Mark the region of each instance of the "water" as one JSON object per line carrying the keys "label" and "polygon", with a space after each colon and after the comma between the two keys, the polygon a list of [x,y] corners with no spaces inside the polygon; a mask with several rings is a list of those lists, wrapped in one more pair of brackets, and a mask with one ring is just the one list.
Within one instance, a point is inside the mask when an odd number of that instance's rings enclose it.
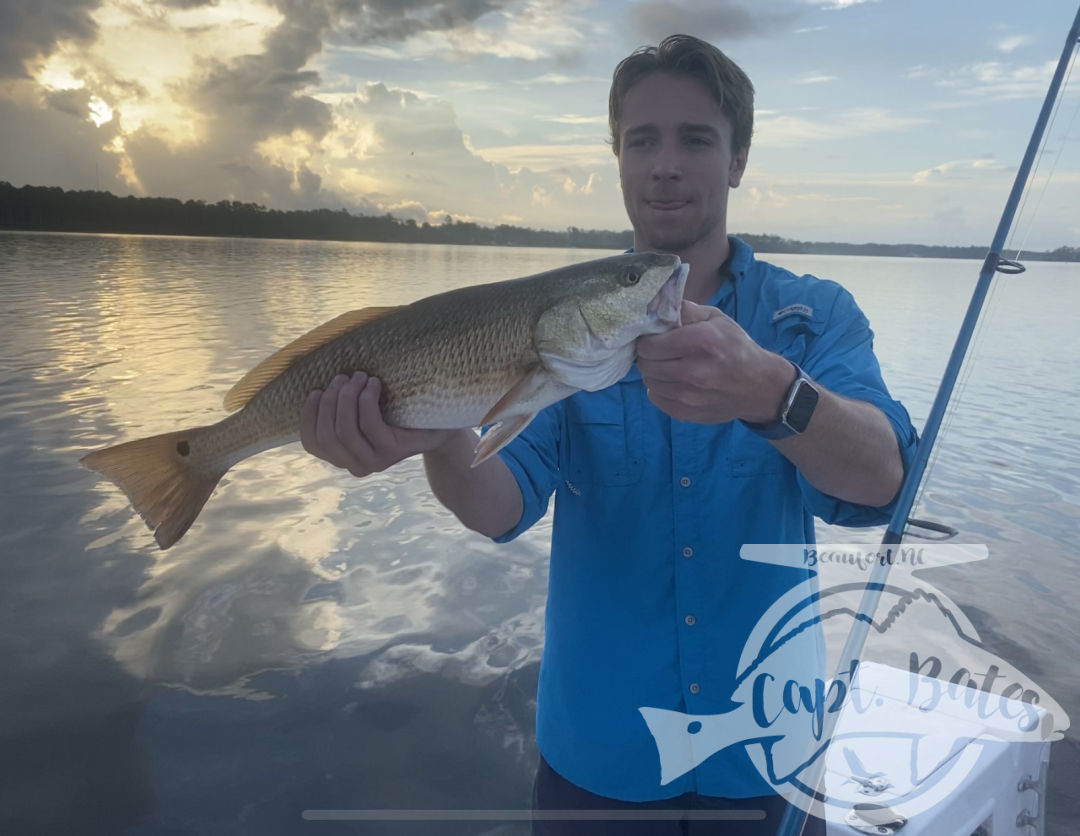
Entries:
{"label": "water", "polygon": [[[296,445],[266,453],[231,470],[184,542],[163,554],[117,490],[76,464],[81,453],[115,441],[218,420],[225,390],[270,350],[348,308],[403,303],[450,287],[509,278],[602,254],[570,250],[0,233],[0,734],[0,821],[13,832],[132,833],[522,833],[522,825],[303,822],[303,809],[525,808],[535,759],[532,718],[546,584],[547,521],[506,547],[464,531],[431,497],[417,461],[360,482],[305,455]],[[958,409],[947,427],[918,514],[950,524],[991,549],[991,561],[934,571],[933,582],[962,607],[991,648],[1037,680],[1074,718],[1080,718],[1080,618],[1069,602],[1078,587],[1074,541],[1080,496],[1080,340],[1072,323],[1080,302],[1080,266],[1035,262],[1028,275],[1000,279]],[[778,264],[839,280],[852,290],[873,324],[886,380],[922,426],[979,268],[978,262],[780,255]],[[1066,834],[1080,810],[1078,736],[1071,730],[1052,750],[1048,834]],[[820,527],[819,540],[873,542],[882,530],[848,532]]]}

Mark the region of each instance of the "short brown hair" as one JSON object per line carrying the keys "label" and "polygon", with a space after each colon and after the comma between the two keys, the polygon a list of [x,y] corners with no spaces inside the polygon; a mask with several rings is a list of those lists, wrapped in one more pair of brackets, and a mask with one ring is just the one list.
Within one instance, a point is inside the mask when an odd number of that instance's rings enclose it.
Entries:
{"label": "short brown hair", "polygon": [[732,152],[737,153],[749,147],[753,128],[753,104],[754,90],[749,78],[731,59],[711,44],[689,35],[675,34],[663,39],[658,46],[640,47],[620,62],[615,69],[609,96],[609,125],[612,135],[613,150],[617,156],[620,151],[619,126],[623,101],[628,90],[639,81],[653,72],[662,71],[685,75],[699,80],[705,85],[732,125]]}

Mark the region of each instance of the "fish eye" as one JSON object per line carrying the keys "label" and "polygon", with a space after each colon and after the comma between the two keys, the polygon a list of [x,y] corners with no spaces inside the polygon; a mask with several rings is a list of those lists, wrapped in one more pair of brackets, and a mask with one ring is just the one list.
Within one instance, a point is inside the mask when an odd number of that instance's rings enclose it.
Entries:
{"label": "fish eye", "polygon": [[625,281],[627,285],[635,285],[641,280],[641,274],[637,269],[631,268],[625,275]]}

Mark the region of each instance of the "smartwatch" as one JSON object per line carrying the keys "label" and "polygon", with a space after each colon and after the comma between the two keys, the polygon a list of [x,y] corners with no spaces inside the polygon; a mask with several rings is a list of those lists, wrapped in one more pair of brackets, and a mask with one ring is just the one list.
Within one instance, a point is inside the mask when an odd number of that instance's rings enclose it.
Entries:
{"label": "smartwatch", "polygon": [[807,427],[819,400],[819,392],[813,382],[796,363],[792,363],[796,373],[796,378],[785,396],[777,419],[771,422],[761,423],[741,422],[750,430],[767,439],[780,439],[803,433]]}

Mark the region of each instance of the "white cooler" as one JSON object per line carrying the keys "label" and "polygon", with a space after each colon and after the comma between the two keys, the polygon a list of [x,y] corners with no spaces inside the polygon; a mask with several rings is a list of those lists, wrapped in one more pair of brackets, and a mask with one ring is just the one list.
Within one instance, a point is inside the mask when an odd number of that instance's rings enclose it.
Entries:
{"label": "white cooler", "polygon": [[[948,695],[945,684],[873,662],[860,664],[853,695],[863,710],[856,710],[850,701],[842,710],[826,760],[825,791],[833,801],[828,813],[828,836],[851,836],[858,833],[884,836],[1037,836],[1043,832],[1046,779],[1050,744],[1033,732],[1034,742],[1001,739],[994,729],[1009,731],[1017,738],[1017,725],[998,713],[984,719],[959,696]],[[909,704],[909,689],[918,684],[920,697],[932,687],[941,687],[939,698],[924,710]],[[1006,701],[1006,710],[1022,710],[1020,702]]]}

